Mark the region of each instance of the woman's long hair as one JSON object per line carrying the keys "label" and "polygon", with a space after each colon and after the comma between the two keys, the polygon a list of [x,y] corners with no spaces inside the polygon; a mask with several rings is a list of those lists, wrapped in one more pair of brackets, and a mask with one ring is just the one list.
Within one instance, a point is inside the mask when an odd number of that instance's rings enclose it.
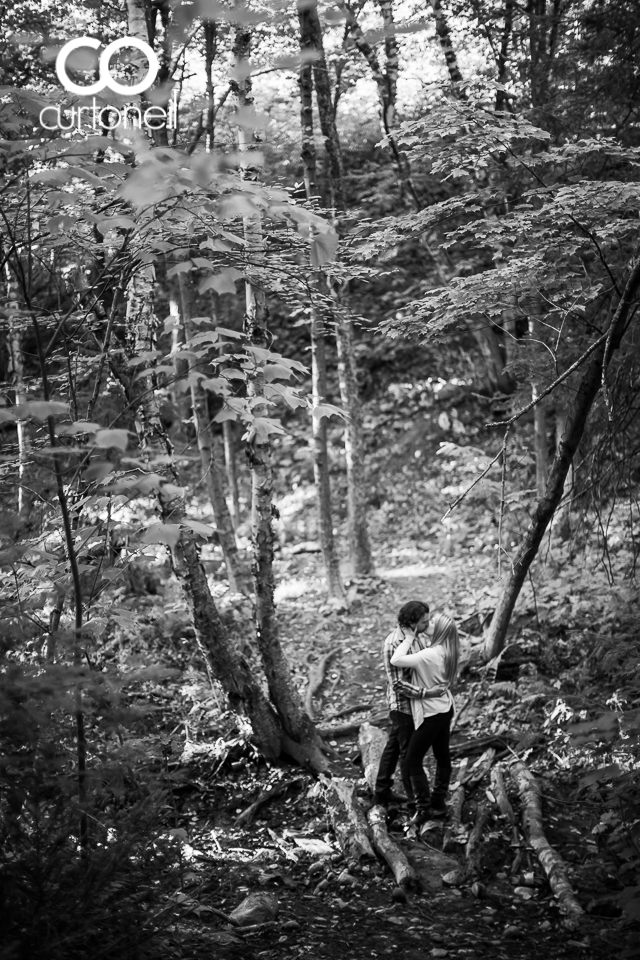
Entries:
{"label": "woman's long hair", "polygon": [[437,613],[433,619],[433,637],[431,646],[443,645],[445,653],[445,664],[444,671],[447,682],[451,683],[456,679],[460,652],[460,645],[457,624],[445,614]]}

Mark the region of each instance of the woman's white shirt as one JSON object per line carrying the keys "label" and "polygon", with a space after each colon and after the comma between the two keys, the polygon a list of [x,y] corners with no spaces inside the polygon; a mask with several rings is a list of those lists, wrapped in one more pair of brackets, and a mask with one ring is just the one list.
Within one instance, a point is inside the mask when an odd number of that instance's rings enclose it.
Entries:
{"label": "woman's white shirt", "polygon": [[[445,655],[444,646],[438,645],[421,650],[415,653],[409,653],[414,638],[410,637],[401,642],[391,657],[391,662],[394,666],[410,668],[414,671],[414,682],[419,686],[428,688],[437,685],[442,685],[448,682],[445,675]],[[422,699],[410,699],[413,718],[416,729],[421,725],[425,717],[448,712],[453,705],[455,712],[455,705],[453,697],[448,688],[441,696]]]}

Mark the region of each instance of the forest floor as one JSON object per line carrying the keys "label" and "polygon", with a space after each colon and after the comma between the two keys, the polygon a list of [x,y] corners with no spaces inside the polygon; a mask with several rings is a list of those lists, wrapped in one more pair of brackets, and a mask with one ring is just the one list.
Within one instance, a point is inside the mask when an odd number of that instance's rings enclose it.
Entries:
{"label": "forest floor", "polygon": [[[348,957],[356,960],[398,954],[410,960],[427,957],[631,957],[637,954],[637,917],[624,912],[624,897],[633,898],[638,870],[638,837],[629,833],[620,810],[631,798],[613,790],[606,774],[593,774],[593,757],[568,737],[560,722],[585,716],[566,707],[572,696],[601,715],[614,688],[594,690],[584,683],[595,640],[594,620],[602,624],[610,614],[605,596],[595,605],[589,571],[574,569],[570,618],[564,609],[561,630],[550,616],[542,628],[525,599],[503,667],[505,678],[468,674],[456,692],[460,715],[451,744],[476,759],[486,738],[504,739],[497,757],[525,759],[542,784],[545,834],[567,863],[568,875],[585,913],[576,927],[567,927],[534,852],[524,847],[516,873],[512,869],[516,855],[506,823],[494,811],[484,831],[480,872],[459,887],[446,887],[441,878],[464,860],[464,844],[442,854],[443,824],[431,823],[421,836],[410,838],[400,809],[388,826],[419,874],[422,892],[402,896],[385,864],[346,862],[332,834],[326,807],[313,779],[295,768],[265,764],[253,752],[243,734],[223,712],[208,679],[192,666],[172,681],[163,696],[159,736],[167,747],[167,731],[171,731],[174,833],[183,843],[180,889],[175,898],[183,917],[164,933],[163,956],[190,960],[211,949],[217,957]],[[317,556],[281,557],[279,612],[282,638],[303,697],[310,666],[331,652],[323,686],[311,708],[318,723],[350,710],[334,722],[371,720],[384,729],[386,721],[381,645],[400,605],[411,598],[429,599],[433,609],[446,609],[460,617],[490,608],[494,587],[486,583],[487,559],[481,554],[444,558],[398,543],[375,577],[348,583],[348,606],[323,601]],[[269,893],[279,901],[278,921],[248,933],[223,920],[248,894]],[[332,774],[354,779],[364,808],[372,804],[360,764],[356,730],[333,737]],[[596,769],[621,772],[610,736],[585,739],[597,753]],[[487,777],[467,795],[463,819],[470,828],[479,801],[491,796]],[[244,827],[236,818],[271,787],[279,788]],[[545,596],[545,571],[538,571],[538,605]],[[547,577],[558,585],[556,568]]]}
{"label": "forest floor", "polygon": [[[515,843],[508,824],[497,813],[487,775],[467,791],[462,820],[468,835],[480,803],[488,801],[492,811],[482,837],[480,870],[465,883],[449,887],[441,879],[464,859],[464,842],[443,852],[443,824],[430,823],[419,837],[409,836],[401,810],[388,825],[418,873],[422,892],[403,895],[383,862],[348,862],[339,850],[318,781],[296,768],[265,763],[250,745],[247,728],[225,709],[222,696],[195,657],[178,588],[165,581],[160,597],[132,597],[142,630],[127,642],[129,652],[176,669],[175,677],[137,690],[140,706],[156,703],[152,729],[144,728],[144,749],[162,760],[171,795],[165,820],[180,848],[178,877],[160,946],[164,960],[212,956],[234,958],[345,957],[360,960],[397,954],[409,960],[428,957],[603,958],[640,956],[640,830],[637,767],[640,691],[638,683],[638,596],[632,581],[613,577],[613,565],[631,558],[546,540],[522,592],[506,650],[497,669],[466,672],[456,691],[459,714],[452,740],[454,755],[476,761],[489,741],[497,751],[494,760],[526,762],[541,788],[545,836],[565,861],[569,881],[585,914],[569,928],[534,852],[522,841]],[[421,598],[460,622],[492,610],[501,587],[496,548],[496,484],[483,486],[442,524],[445,507],[470,480],[464,463],[438,455],[452,416],[467,442],[484,442],[463,406],[449,411],[447,422],[424,390],[396,390],[367,417],[371,487],[376,492],[369,521],[377,575],[356,580],[345,565],[346,602],[327,601],[319,556],[314,550],[312,475],[306,438],[289,437],[281,454],[288,484],[279,502],[282,525],[275,575],[280,636],[300,693],[319,725],[334,722],[332,774],[352,779],[364,808],[372,804],[360,761],[358,725],[367,720],[385,729],[387,718],[381,648],[403,602]],[[226,919],[250,894],[265,893],[279,902],[278,919],[252,930],[235,927]],[[251,621],[250,605],[220,600],[227,624],[248,657],[255,656],[246,624]],[[517,544],[525,518],[516,495],[502,524],[503,543]],[[315,698],[308,697],[310,674],[326,656],[323,682]],[[271,788],[273,792],[247,824],[238,819]],[[520,821],[520,800],[512,786],[508,796]],[[621,526],[617,550],[625,550],[628,538]]]}

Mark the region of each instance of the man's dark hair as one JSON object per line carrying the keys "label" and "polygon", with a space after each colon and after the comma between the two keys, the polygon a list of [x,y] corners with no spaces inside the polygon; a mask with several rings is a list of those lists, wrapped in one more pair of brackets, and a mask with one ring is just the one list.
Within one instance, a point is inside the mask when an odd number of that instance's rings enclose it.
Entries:
{"label": "man's dark hair", "polygon": [[401,607],[398,616],[398,625],[402,628],[413,628],[424,615],[429,613],[429,604],[419,601],[409,601]]}

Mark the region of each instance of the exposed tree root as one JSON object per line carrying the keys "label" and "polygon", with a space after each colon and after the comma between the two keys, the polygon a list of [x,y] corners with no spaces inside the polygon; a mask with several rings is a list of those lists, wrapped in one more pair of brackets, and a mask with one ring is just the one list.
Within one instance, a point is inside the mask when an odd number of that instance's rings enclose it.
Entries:
{"label": "exposed tree root", "polygon": [[310,663],[307,657],[307,663],[309,667],[308,684],[305,699],[305,709],[309,717],[313,720],[314,714],[313,699],[321,688],[324,682],[329,661],[339,652],[339,648],[335,647],[327,653],[316,663]]}
{"label": "exposed tree root", "polygon": [[247,825],[251,823],[259,810],[265,805],[278,797],[282,796],[287,790],[304,782],[305,777],[297,777],[297,778],[275,785],[261,793],[257,800],[252,804],[237,817],[235,821],[236,826]]}
{"label": "exposed tree root", "polygon": [[577,926],[584,912],[577,900],[573,889],[566,875],[566,866],[560,855],[553,849],[545,837],[542,822],[542,813],[539,787],[533,775],[522,762],[516,762],[511,771],[521,796],[523,829],[527,840],[535,852],[547,876],[552,890],[558,901],[559,907],[571,926]]}

